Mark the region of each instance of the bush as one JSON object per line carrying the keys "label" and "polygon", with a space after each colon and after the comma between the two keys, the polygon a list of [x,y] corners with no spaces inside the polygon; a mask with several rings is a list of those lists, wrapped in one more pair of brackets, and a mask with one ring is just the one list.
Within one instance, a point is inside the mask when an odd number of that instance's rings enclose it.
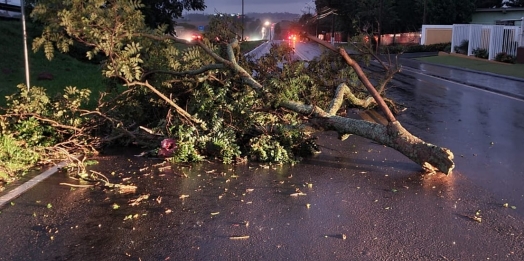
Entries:
{"label": "bush", "polygon": [[442,43],[427,45],[401,45],[397,44],[393,45],[385,46],[382,48],[381,52],[384,53],[388,52],[393,54],[398,53],[405,53],[428,52],[433,52],[444,51],[448,50],[448,53],[451,47],[451,43],[447,42],[449,43]]}
{"label": "bush", "polygon": [[516,61],[516,57],[512,55],[510,55],[505,52],[500,52],[502,53],[498,53],[495,58],[496,61],[507,63],[515,63]]}
{"label": "bush", "polygon": [[469,46],[469,41],[467,40],[463,40],[460,44],[460,45],[454,47],[454,51],[457,53],[462,54],[467,54]]}
{"label": "bush", "polygon": [[482,48],[477,48],[473,50],[473,55],[478,58],[487,59],[488,59],[489,55],[489,53],[486,49]]}

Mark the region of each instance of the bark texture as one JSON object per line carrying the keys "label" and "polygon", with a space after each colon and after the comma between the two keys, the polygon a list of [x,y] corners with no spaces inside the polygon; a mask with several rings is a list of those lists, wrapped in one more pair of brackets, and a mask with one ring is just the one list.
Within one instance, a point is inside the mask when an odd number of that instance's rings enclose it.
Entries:
{"label": "bark texture", "polygon": [[291,110],[311,117],[310,122],[314,124],[317,128],[322,128],[326,130],[336,130],[340,135],[349,134],[354,134],[374,141],[378,143],[392,148],[398,151],[430,172],[439,171],[446,174],[450,174],[455,166],[453,160],[453,153],[448,149],[436,146],[425,142],[404,129],[398,121],[390,122],[387,126],[362,120],[358,120],[339,116],[328,113],[316,106],[303,104],[299,102],[288,101],[280,104],[281,106]]}

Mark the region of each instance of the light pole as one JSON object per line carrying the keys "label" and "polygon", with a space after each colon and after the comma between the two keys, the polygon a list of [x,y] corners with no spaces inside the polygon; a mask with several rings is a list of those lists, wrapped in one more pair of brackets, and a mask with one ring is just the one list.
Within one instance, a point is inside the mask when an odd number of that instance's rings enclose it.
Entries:
{"label": "light pole", "polygon": [[29,65],[29,61],[27,43],[27,34],[26,30],[25,13],[25,1],[21,0],[21,15],[23,34],[24,48],[25,72],[27,89],[29,92],[30,86],[30,78]]}
{"label": "light pole", "polygon": [[269,36],[268,40],[271,41],[271,26],[270,28],[271,24],[268,20],[267,22],[266,20],[265,25],[267,28],[268,26]]}
{"label": "light pole", "polygon": [[241,41],[244,41],[244,0],[242,0],[242,19],[241,17],[242,21],[241,19],[242,25],[242,30],[241,28],[242,32],[241,34],[242,38]]}

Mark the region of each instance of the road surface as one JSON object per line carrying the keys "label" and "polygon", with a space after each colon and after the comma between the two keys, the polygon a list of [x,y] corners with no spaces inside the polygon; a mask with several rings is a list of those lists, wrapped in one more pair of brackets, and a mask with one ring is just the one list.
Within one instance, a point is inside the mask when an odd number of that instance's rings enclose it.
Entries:
{"label": "road surface", "polygon": [[[112,181],[138,185],[137,193],[123,194],[107,188],[73,188],[59,183],[78,183],[61,173],[52,176],[2,209],[0,215],[0,260],[524,260],[524,217],[518,213],[524,208],[515,189],[522,181],[522,164],[517,155],[522,146],[516,139],[522,129],[521,100],[437,80],[418,80],[402,74],[388,92],[408,108],[399,118],[408,129],[424,139],[452,149],[456,154],[457,170],[453,175],[423,175],[419,166],[393,150],[355,136],[341,143],[334,132],[321,134],[318,141],[323,153],[294,166],[270,166],[256,163],[232,166],[219,164],[163,165],[157,160],[133,157],[137,153],[127,149],[99,157],[100,164],[90,167],[108,176]],[[297,47],[298,54],[306,52]]]}

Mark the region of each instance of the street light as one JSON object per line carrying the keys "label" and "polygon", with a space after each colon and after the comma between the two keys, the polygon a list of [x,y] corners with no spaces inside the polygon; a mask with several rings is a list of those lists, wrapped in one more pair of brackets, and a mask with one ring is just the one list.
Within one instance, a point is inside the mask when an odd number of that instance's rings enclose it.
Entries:
{"label": "street light", "polygon": [[271,22],[267,21],[265,22],[265,26],[270,26],[269,29],[269,41],[273,40],[272,39],[272,34],[273,24]]}
{"label": "street light", "polygon": [[242,37],[241,41],[244,41],[244,0],[242,0],[242,30],[241,28],[242,32],[242,34],[241,32]]}

